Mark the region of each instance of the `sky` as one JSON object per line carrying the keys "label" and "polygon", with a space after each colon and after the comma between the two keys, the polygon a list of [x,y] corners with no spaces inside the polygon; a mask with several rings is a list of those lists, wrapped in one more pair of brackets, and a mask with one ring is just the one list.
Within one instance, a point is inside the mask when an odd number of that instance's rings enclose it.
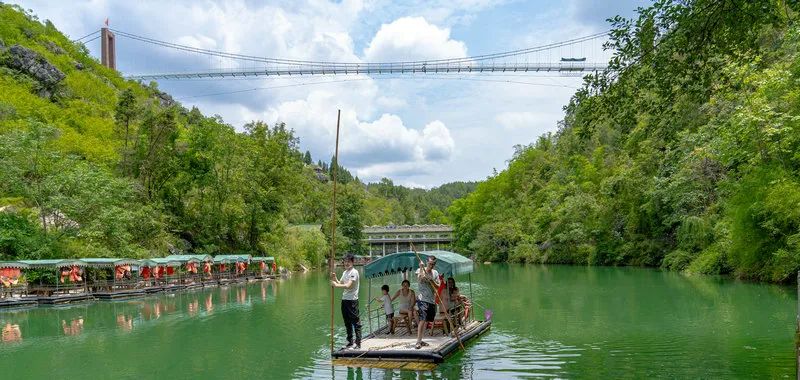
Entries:
{"label": "sky", "polygon": [[[582,82],[580,76],[547,74],[476,76],[435,76],[419,75],[395,76],[301,77],[236,80],[159,80],[159,87],[188,108],[196,106],[206,115],[218,115],[240,131],[247,121],[283,122],[299,136],[301,151],[309,150],[315,160],[328,161],[333,156],[337,110],[341,108],[340,162],[365,181],[377,181],[386,176],[401,185],[429,188],[449,182],[481,180],[506,167],[516,145],[530,145],[539,135],[556,130],[565,105]],[[108,17],[111,28],[146,37],[202,48],[262,57],[343,62],[385,62],[465,57],[526,48],[602,32],[609,28],[606,19],[617,14],[633,18],[635,7],[648,5],[645,0],[603,0],[529,1],[469,0],[392,2],[383,0],[301,1],[210,0],[202,1],[31,1],[10,1],[32,11],[41,19],[48,19],[71,38],[78,38],[99,29]],[[203,71],[233,67],[243,63],[156,47],[119,36],[116,43],[118,70],[125,74]],[[560,56],[586,57],[591,61],[605,61],[610,53],[602,51],[602,39],[576,47],[513,59],[557,61]],[[99,39],[86,45],[94,56],[99,57]]]}

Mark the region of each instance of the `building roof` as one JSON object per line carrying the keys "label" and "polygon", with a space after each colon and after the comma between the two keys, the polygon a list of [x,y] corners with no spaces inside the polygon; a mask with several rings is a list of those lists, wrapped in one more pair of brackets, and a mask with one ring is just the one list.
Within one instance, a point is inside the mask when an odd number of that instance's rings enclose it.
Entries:
{"label": "building roof", "polygon": [[[412,271],[419,268],[419,261],[415,252],[399,252],[379,258],[365,265],[364,270],[364,275],[368,278],[374,278],[407,271]],[[468,258],[457,253],[446,251],[424,251],[418,253],[420,259],[427,260],[427,256],[434,256],[438,259],[435,268],[440,274],[447,276],[453,276],[470,273],[474,270],[473,261]]]}
{"label": "building roof", "polygon": [[392,233],[413,233],[417,232],[421,233],[430,232],[453,232],[453,227],[449,225],[439,224],[432,224],[426,225],[399,225],[377,226],[370,226],[364,227],[363,232],[367,234]]}
{"label": "building roof", "polygon": [[274,257],[253,257],[252,256],[251,261],[256,262],[264,261],[265,262],[273,262],[275,261]]}

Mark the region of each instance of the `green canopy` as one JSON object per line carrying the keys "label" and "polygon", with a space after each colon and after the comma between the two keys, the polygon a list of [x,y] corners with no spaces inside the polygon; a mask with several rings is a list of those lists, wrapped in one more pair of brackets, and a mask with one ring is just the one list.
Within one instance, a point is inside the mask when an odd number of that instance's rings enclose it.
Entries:
{"label": "green canopy", "polygon": [[0,262],[0,268],[9,268],[26,269],[30,266],[29,265],[22,262],[16,261],[2,261],[4,262]]}
{"label": "green canopy", "polygon": [[275,261],[274,257],[253,257],[252,256],[251,261],[256,262],[262,262],[260,261],[269,262],[273,262]]}
{"label": "green canopy", "polygon": [[208,261],[209,262],[213,261],[213,257],[211,255],[199,254],[185,254],[181,255],[169,255],[165,258],[179,261],[183,263],[193,261],[200,262],[204,262]]}
{"label": "green canopy", "polygon": [[19,261],[27,265],[31,268],[57,268],[74,266],[83,267],[87,265],[84,261],[77,259],[46,259],[44,260],[21,260]]}
{"label": "green canopy", "polygon": [[239,255],[217,255],[213,258],[215,263],[224,263],[237,262],[248,261],[251,259],[251,255],[247,254],[243,254]]}
{"label": "green canopy", "polygon": [[113,267],[127,265],[138,265],[139,261],[135,259],[119,258],[85,258],[80,260],[85,262],[88,267],[100,268],[105,267]]}
{"label": "green canopy", "polygon": [[[364,276],[368,278],[374,278],[407,271],[414,271],[419,268],[419,261],[414,252],[401,252],[384,256],[374,260],[364,266]],[[474,270],[473,261],[468,258],[453,252],[436,250],[438,251],[426,251],[418,253],[422,260],[427,260],[427,256],[435,256],[437,260],[435,269],[441,274],[447,276],[453,276],[470,273]]]}
{"label": "green canopy", "polygon": [[143,267],[167,266],[177,267],[181,265],[180,261],[167,258],[152,258],[150,259],[140,260],[139,265]]}

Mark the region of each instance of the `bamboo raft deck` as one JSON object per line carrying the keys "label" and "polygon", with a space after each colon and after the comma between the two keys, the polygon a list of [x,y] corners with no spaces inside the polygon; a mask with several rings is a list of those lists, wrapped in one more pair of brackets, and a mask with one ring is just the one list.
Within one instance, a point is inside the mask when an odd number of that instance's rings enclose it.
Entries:
{"label": "bamboo raft deck", "polygon": [[[338,365],[408,369],[430,369],[442,362],[450,355],[461,348],[457,338],[453,336],[443,334],[441,329],[431,337],[427,331],[422,340],[429,344],[416,350],[416,332],[408,335],[405,328],[398,328],[395,335],[389,335],[385,327],[375,333],[369,335],[362,340],[361,349],[341,349],[333,352],[333,364]],[[491,325],[490,321],[473,321],[458,332],[462,344],[466,344],[489,330]]]}
{"label": "bamboo raft deck", "polygon": [[61,294],[46,296],[38,296],[38,304],[51,305],[64,304],[89,300],[93,300],[93,296],[87,292],[80,293],[75,293]]}
{"label": "bamboo raft deck", "polygon": [[13,308],[29,306],[34,306],[38,304],[38,297],[34,296],[28,296],[24,297],[16,297],[0,298],[0,308]]}
{"label": "bamboo raft deck", "polygon": [[140,288],[136,289],[128,289],[108,291],[101,291],[93,292],[92,295],[96,298],[102,300],[122,299],[138,297],[147,294],[146,289]]}

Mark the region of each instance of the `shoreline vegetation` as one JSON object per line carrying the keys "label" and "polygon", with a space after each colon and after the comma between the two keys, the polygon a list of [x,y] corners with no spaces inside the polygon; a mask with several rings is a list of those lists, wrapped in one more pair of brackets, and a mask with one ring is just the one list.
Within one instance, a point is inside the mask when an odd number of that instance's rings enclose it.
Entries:
{"label": "shoreline vegetation", "polygon": [[457,248],[476,255],[477,261],[642,266],[704,274],[727,274],[743,279],[770,282],[793,282],[800,265],[800,58],[800,28],[797,24],[798,4],[784,1],[701,1],[686,2],[656,1],[652,6],[639,9],[637,19],[612,18],[609,46],[617,52],[610,62],[612,71],[585,76],[585,83],[565,108],[565,116],[556,133],[541,136],[534,144],[517,146],[508,168],[486,179],[469,196],[455,201],[447,212],[455,227]]}
{"label": "shoreline vegetation", "polygon": [[405,188],[386,178],[368,185],[333,160],[313,159],[288,125],[254,121],[238,128],[183,106],[152,83],[127,82],[118,73],[100,65],[82,44],[72,42],[49,21],[42,21],[17,6],[0,4],[0,260],[88,257],[157,257],[176,252],[272,255],[291,269],[322,266],[329,251],[331,168],[337,167],[341,191],[337,206],[337,252],[364,253],[361,228],[365,225],[447,223],[455,226],[455,249],[477,261],[654,267],[697,274],[723,274],[754,281],[791,282],[800,266],[800,32],[797,22],[798,4],[784,1],[701,0],[682,3],[660,0],[638,11],[638,19],[612,18],[609,46],[616,51],[608,72],[590,74],[568,104],[557,130],[528,145],[517,145],[507,168],[481,182],[454,182],[429,190]]}

